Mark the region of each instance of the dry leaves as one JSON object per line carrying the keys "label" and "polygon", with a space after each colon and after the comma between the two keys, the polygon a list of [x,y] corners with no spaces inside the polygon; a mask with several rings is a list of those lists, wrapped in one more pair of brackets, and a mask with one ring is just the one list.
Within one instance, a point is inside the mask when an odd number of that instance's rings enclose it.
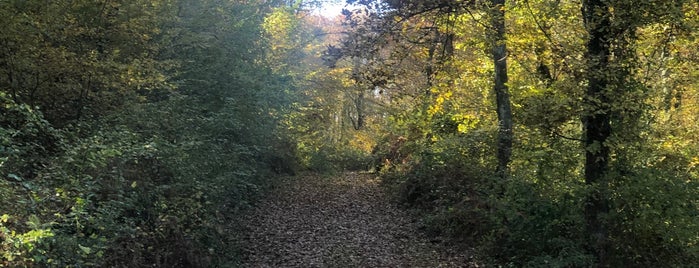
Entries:
{"label": "dry leaves", "polygon": [[244,267],[474,267],[478,266],[470,259],[470,252],[461,252],[436,244],[432,244],[424,235],[417,231],[417,227],[407,214],[392,204],[381,190],[376,180],[370,174],[346,173],[341,176],[330,178],[325,178],[314,175],[299,176],[286,181],[242,221],[247,234],[241,243],[245,254]]}

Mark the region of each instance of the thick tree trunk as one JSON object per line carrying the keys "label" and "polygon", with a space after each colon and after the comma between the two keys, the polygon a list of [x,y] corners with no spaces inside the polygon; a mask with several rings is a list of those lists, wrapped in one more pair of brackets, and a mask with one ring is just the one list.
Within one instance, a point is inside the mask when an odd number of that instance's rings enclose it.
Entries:
{"label": "thick tree trunk", "polygon": [[505,0],[492,0],[491,13],[492,24],[494,32],[492,48],[492,56],[494,63],[495,74],[494,81],[494,89],[496,96],[496,102],[499,127],[497,145],[497,160],[498,158],[497,174],[503,178],[508,177],[509,164],[511,157],[513,138],[513,123],[509,92],[507,84],[508,80],[507,69],[507,53],[505,31]]}
{"label": "thick tree trunk", "polygon": [[608,170],[610,149],[606,142],[612,132],[611,128],[610,101],[607,90],[611,73],[609,62],[611,40],[609,32],[612,26],[609,15],[609,9],[603,0],[584,0],[582,11],[589,37],[587,44],[587,51],[588,67],[587,73],[588,84],[585,97],[587,111],[582,118],[584,126],[584,143],[586,151],[585,158],[585,182],[591,189],[585,207],[586,227],[599,267],[608,267],[609,243],[607,227],[601,218],[609,212],[608,197],[606,191],[608,184],[606,177]]}

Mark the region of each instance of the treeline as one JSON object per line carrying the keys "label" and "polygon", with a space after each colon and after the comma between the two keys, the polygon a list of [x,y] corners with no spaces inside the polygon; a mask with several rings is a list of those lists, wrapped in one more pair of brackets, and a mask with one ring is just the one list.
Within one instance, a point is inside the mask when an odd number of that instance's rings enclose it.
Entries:
{"label": "treeline", "polygon": [[266,17],[279,7],[287,7],[285,1],[172,1],[168,0],[88,1],[0,1],[0,113],[0,267],[216,267],[235,266],[237,259],[233,241],[239,230],[230,230],[230,222],[280,173],[292,173],[295,166],[294,147],[278,123],[292,101],[290,93],[294,87],[289,75],[278,70],[264,26]]}
{"label": "treeline", "polygon": [[217,267],[236,266],[235,231],[230,224],[280,174],[306,169],[318,172],[370,169],[377,172],[400,203],[418,211],[427,232],[476,247],[481,262],[489,266],[536,267],[693,267],[699,263],[699,154],[697,41],[699,18],[697,1],[566,0],[493,1],[347,1],[354,6],[335,19],[311,14],[305,1],[74,1],[3,1],[0,5],[0,256],[0,267],[85,267]]}
{"label": "treeline", "polygon": [[697,46],[699,7],[695,1],[550,1],[546,0],[514,1],[411,1],[347,1],[354,5],[343,13],[345,37],[325,50],[324,60],[347,85],[335,87],[347,93],[334,99],[340,106],[328,122],[353,127],[373,145],[374,166],[400,203],[420,211],[427,231],[435,235],[443,235],[476,247],[487,266],[528,267],[696,267],[699,263],[699,191],[697,117],[699,78]]}

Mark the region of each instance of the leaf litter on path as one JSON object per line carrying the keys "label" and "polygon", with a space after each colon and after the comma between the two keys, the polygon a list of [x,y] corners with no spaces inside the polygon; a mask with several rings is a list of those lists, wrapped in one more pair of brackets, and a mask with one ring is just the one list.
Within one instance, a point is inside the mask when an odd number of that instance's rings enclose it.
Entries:
{"label": "leaf litter on path", "polygon": [[478,267],[468,251],[461,251],[438,244],[431,243],[428,237],[418,231],[417,223],[405,212],[392,203],[382,190],[377,179],[370,174],[348,172],[341,175],[329,178],[311,174],[291,178],[285,181],[265,199],[261,200],[257,205],[241,222],[246,233],[241,242],[244,256],[243,267]]}

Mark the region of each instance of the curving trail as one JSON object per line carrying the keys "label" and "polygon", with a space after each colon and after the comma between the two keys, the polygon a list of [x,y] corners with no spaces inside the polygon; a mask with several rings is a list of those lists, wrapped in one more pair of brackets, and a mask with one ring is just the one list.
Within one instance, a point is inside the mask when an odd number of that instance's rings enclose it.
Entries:
{"label": "curving trail", "polygon": [[253,211],[242,222],[247,234],[241,241],[244,254],[243,267],[478,267],[467,252],[459,252],[432,242],[417,230],[417,224],[412,221],[406,212],[397,208],[382,191],[372,174],[346,173],[337,177],[325,178],[314,175],[304,175],[287,180],[265,200],[261,201]]}

